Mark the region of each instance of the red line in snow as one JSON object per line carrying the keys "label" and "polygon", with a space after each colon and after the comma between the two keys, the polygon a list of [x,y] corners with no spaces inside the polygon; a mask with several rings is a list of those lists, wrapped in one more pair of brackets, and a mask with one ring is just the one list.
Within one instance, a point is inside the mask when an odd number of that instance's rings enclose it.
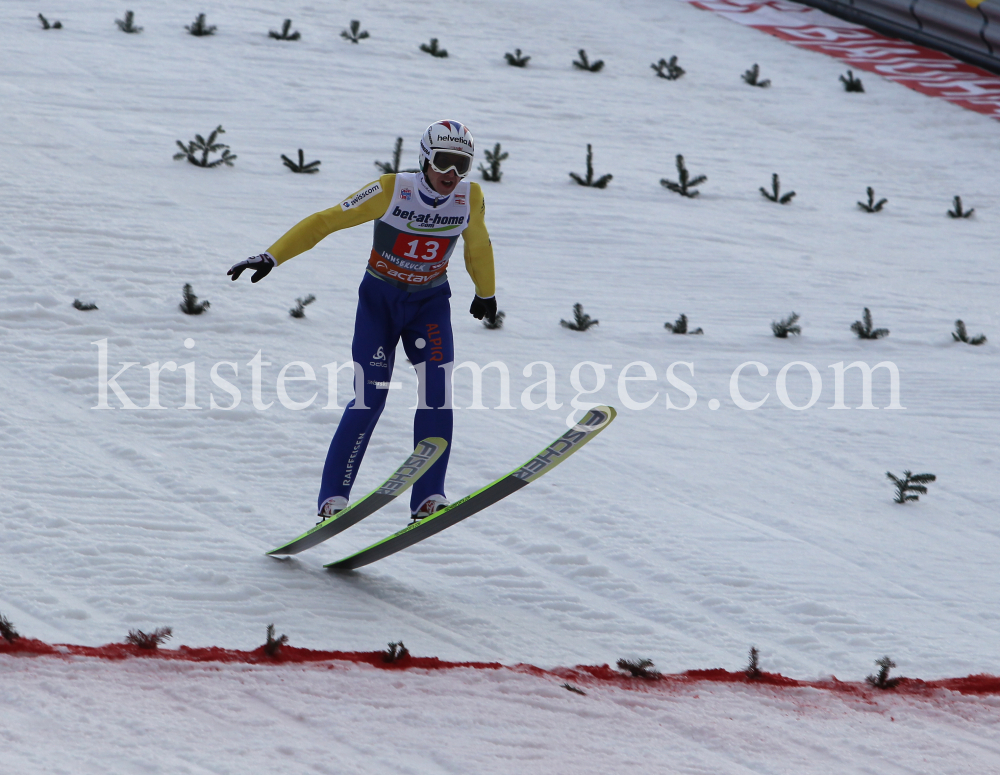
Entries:
{"label": "red line in snow", "polygon": [[850,695],[865,699],[886,693],[925,696],[944,690],[973,695],[1000,695],[1000,677],[985,674],[928,681],[903,677],[892,690],[877,690],[864,683],[839,681],[835,678],[825,681],[801,681],[765,671],[753,681],[742,672],[731,672],[723,669],[691,670],[678,674],[666,674],[657,679],[633,678],[607,665],[546,669],[527,664],[507,666],[497,662],[451,662],[432,657],[405,656],[393,662],[385,662],[382,652],[354,652],[324,651],[282,646],[274,656],[267,655],[262,646],[252,651],[241,651],[216,647],[196,648],[182,646],[177,649],[143,649],[133,645],[116,643],[97,647],[70,645],[52,645],[34,639],[20,638],[11,643],[0,639],[0,654],[24,657],[86,657],[117,661],[144,659],[200,663],[236,663],[268,666],[343,662],[369,665],[379,669],[400,671],[413,669],[434,670],[468,669],[495,670],[507,669],[540,677],[549,677],[588,686],[607,684],[634,690],[666,690],[705,683],[760,685],[776,688],[813,688]]}
{"label": "red line in snow", "polygon": [[923,94],[941,98],[967,109],[1000,119],[1000,77],[938,51],[879,34],[859,25],[844,21],[812,8],[778,0],[686,0],[700,9],[712,11],[744,25],[753,27],[800,47],[843,60],[859,70],[875,73]]}

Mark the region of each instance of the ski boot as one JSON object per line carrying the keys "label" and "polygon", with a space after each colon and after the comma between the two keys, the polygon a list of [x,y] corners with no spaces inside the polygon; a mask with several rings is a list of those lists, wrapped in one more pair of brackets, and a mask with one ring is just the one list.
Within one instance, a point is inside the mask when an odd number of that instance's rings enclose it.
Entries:
{"label": "ski boot", "polygon": [[450,501],[441,494],[428,496],[415,511],[411,512],[411,524],[417,523],[438,511],[445,509],[450,505]]}
{"label": "ski boot", "polygon": [[334,496],[325,500],[319,512],[319,519],[317,525],[322,523],[332,518],[347,507],[348,503],[347,497],[339,496]]}

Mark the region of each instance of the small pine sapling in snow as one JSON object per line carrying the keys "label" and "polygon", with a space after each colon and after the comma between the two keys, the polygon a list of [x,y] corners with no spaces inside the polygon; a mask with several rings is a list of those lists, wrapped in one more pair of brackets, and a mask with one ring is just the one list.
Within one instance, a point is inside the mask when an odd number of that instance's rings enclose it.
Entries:
{"label": "small pine sapling in snow", "polygon": [[560,687],[567,690],[581,695],[586,696],[586,692],[585,692],[577,687],[572,685],[568,683],[563,683]]}
{"label": "small pine sapling in snow", "polygon": [[887,478],[891,480],[896,487],[896,495],[894,502],[901,504],[911,501],[919,501],[919,495],[913,493],[927,494],[926,483],[936,482],[936,475],[927,473],[914,475],[911,471],[904,470],[902,480],[890,472],[886,472]]}
{"label": "small pine sapling in snow", "polygon": [[213,25],[206,25],[206,18],[204,13],[199,13],[192,25],[186,25],[185,28],[191,35],[198,36],[209,36],[214,34],[217,28]]}
{"label": "small pine sapling in snow", "polygon": [[960,319],[955,321],[956,331],[951,333],[955,342],[962,342],[973,345],[981,345],[987,341],[987,337],[983,334],[970,338],[967,333],[965,323]]}
{"label": "small pine sapling in snow", "polygon": [[672,324],[668,322],[664,323],[665,328],[675,334],[682,334],[701,335],[704,333],[701,327],[691,331],[688,331],[688,317],[682,312],[678,319]]}
{"label": "small pine sapling in snow", "polygon": [[382,652],[382,656],[383,662],[392,663],[409,656],[409,652],[401,640],[398,642],[392,642],[388,644],[388,648]]}
{"label": "small pine sapling in snow", "polygon": [[53,29],[61,29],[63,24],[59,21],[56,21],[51,24],[43,14],[39,13],[38,18],[40,21],[41,25],[44,30]]}
{"label": "small pine sapling in snow", "polygon": [[304,162],[304,153],[301,147],[298,151],[298,163],[295,162],[283,154],[281,156],[284,164],[295,173],[303,173],[308,174],[317,173],[321,161],[317,160],[313,161],[308,164]]}
{"label": "small pine sapling in snow", "polygon": [[584,313],[582,304],[577,303],[573,305],[574,317],[574,321],[570,322],[565,320],[560,320],[560,324],[564,327],[577,331],[586,331],[591,327],[599,324],[599,321],[591,318],[588,314]]}
{"label": "small pine sapling in snow", "polygon": [[858,207],[869,213],[880,212],[888,200],[883,198],[876,202],[875,200],[873,188],[869,186],[866,189],[868,199],[867,203],[857,201]]}
{"label": "small pine sapling in snow", "polygon": [[89,311],[98,309],[97,305],[93,303],[83,303],[80,299],[75,299],[72,305],[75,309],[82,311]]}
{"label": "small pine sapling in snow", "polygon": [[756,63],[741,76],[744,81],[749,85],[757,87],[766,88],[771,85],[770,79],[758,80],[759,76],[759,65]]}
{"label": "small pine sapling in snow", "polygon": [[778,338],[788,338],[789,334],[801,335],[801,328],[797,323],[800,316],[796,313],[792,312],[788,317],[780,321],[772,321],[771,325],[774,336]]}
{"label": "small pine sapling in snow", "polygon": [[891,668],[895,668],[896,665],[889,656],[885,656],[874,663],[880,668],[877,675],[867,675],[866,680],[872,687],[880,689],[891,689],[898,685],[902,678],[897,678],[889,679],[888,676]]}
{"label": "small pine sapling in snow", "polygon": [[796,194],[794,190],[783,195],[780,194],[780,180],[777,173],[772,173],[772,189],[769,193],[764,187],[760,187],[760,191],[763,196],[771,201],[784,205],[789,204]]}
{"label": "small pine sapling in snow", "polygon": [[437,38],[431,38],[429,44],[420,44],[420,50],[439,58],[445,58],[449,56],[447,50],[439,48]]}
{"label": "small pine sapling in snow", "polygon": [[134,24],[134,14],[132,10],[126,11],[124,20],[116,19],[115,22],[121,31],[132,34],[139,33],[144,29],[141,27],[136,27]]}
{"label": "small pine sapling in snow", "polygon": [[656,72],[658,77],[669,80],[678,80],[686,71],[677,64],[677,56],[673,55],[669,61],[661,58],[658,63],[654,63],[649,66]]}
{"label": "small pine sapling in snow", "polygon": [[9,619],[7,619],[5,615],[0,614],[0,637],[1,637],[8,642],[11,643],[18,639],[20,636]]}
{"label": "small pine sapling in snow", "polygon": [[185,314],[192,315],[200,315],[206,310],[210,308],[210,301],[205,301],[199,302],[190,284],[185,284],[183,289],[184,301],[178,305]]}
{"label": "small pine sapling in snow", "polygon": [[597,60],[592,63],[590,62],[584,49],[580,49],[578,52],[579,60],[573,60],[573,66],[579,69],[591,72],[598,72],[603,68],[604,64],[603,60]]}
{"label": "small pine sapling in snow", "polygon": [[304,308],[315,301],[315,297],[312,293],[303,298],[297,298],[296,301],[297,302],[296,307],[289,310],[289,314],[294,318],[302,318],[305,316],[305,312]]}
{"label": "small pine sapling in snow", "polygon": [[838,79],[844,84],[844,90],[848,92],[864,93],[864,90],[861,79],[855,77],[852,71],[849,69],[845,75],[842,74]]}
{"label": "small pine sapling in snow", "polygon": [[502,329],[505,316],[504,311],[498,311],[492,324],[487,318],[484,318],[483,323],[484,327],[491,330]]}
{"label": "small pine sapling in snow", "polygon": [[494,182],[500,182],[502,175],[500,167],[502,162],[508,158],[509,153],[505,152],[501,152],[501,144],[497,142],[492,152],[488,149],[485,150],[486,158],[490,165],[489,170],[482,164],[479,165],[479,169],[483,173],[484,180]]}
{"label": "small pine sapling in snow", "polygon": [[866,306],[863,313],[863,321],[856,321],[851,325],[851,329],[860,339],[878,339],[889,335],[890,331],[884,328],[873,328],[872,316],[869,309]]}
{"label": "small pine sapling in snow", "polygon": [[759,665],[759,652],[757,648],[752,646],[749,651],[749,657],[748,664],[744,671],[746,677],[750,680],[754,680],[759,679],[762,675]]}
{"label": "small pine sapling in snow", "polygon": [[508,52],[504,54],[505,59],[509,65],[522,68],[526,66],[531,57],[529,56],[522,56],[521,49],[517,48],[514,54]]}
{"label": "small pine sapling in snow", "polygon": [[675,161],[679,178],[678,182],[671,181],[665,178],[660,180],[661,185],[668,189],[688,198],[696,198],[700,193],[694,188],[707,180],[707,176],[700,175],[692,179],[685,165],[683,155],[677,154]]}
{"label": "small pine sapling in snow", "polygon": [[629,673],[634,677],[638,677],[648,679],[658,679],[662,677],[658,670],[652,669],[654,665],[653,661],[649,659],[631,660],[622,658],[617,660],[616,664],[619,669]]}
{"label": "small pine sapling in snow", "polygon": [[587,171],[585,179],[574,172],[569,173],[570,177],[580,185],[602,189],[606,188],[607,184],[613,179],[613,175],[606,174],[595,180],[594,176],[592,160],[593,154],[591,144],[587,144]]}
{"label": "small pine sapling in snow", "polygon": [[144,632],[141,630],[130,630],[126,639],[126,643],[148,650],[155,650],[167,640],[172,637],[172,628],[168,627],[158,628],[149,633]]}
{"label": "small pine sapling in snow", "polygon": [[394,174],[402,171],[409,172],[417,172],[417,169],[400,170],[400,165],[403,143],[403,137],[397,137],[394,147],[393,156],[393,163],[374,161],[375,166],[381,170],[385,174]]}
{"label": "small pine sapling in snow", "polygon": [[385,174],[394,174],[399,172],[399,165],[401,158],[403,143],[403,137],[397,137],[394,147],[393,156],[393,160],[391,164],[386,162],[375,161],[374,164],[378,168]]}
{"label": "small pine sapling in snow", "polygon": [[288,636],[284,634],[277,638],[274,637],[275,629],[274,623],[267,625],[266,638],[266,642],[263,646],[264,652],[269,656],[276,656],[282,646],[288,643]]}
{"label": "small pine sapling in snow", "polygon": [[285,19],[282,28],[281,33],[273,30],[269,30],[269,37],[275,39],[280,40],[295,41],[301,38],[300,32],[296,31],[290,34],[290,28],[292,23],[292,19]]}
{"label": "small pine sapling in snow", "polygon": [[[195,139],[186,145],[178,139],[176,144],[181,148],[181,152],[175,154],[173,158],[177,160],[186,158],[190,163],[200,167],[213,168],[222,164],[233,167],[233,161],[239,157],[230,152],[228,145],[216,142],[217,136],[226,132],[220,124],[210,135],[207,142],[200,134],[196,134]],[[210,153],[215,153],[222,151],[221,157],[210,162],[208,158]],[[200,159],[194,154],[201,152]]]}
{"label": "small pine sapling in snow", "polygon": [[975,207],[966,211],[963,208],[961,197],[956,195],[953,201],[953,209],[946,211],[951,218],[968,218],[972,216],[975,211]]}
{"label": "small pine sapling in snow", "polygon": [[357,44],[361,40],[369,37],[369,32],[360,30],[360,24],[359,20],[352,20],[350,23],[350,28],[342,30],[341,37],[353,43]]}

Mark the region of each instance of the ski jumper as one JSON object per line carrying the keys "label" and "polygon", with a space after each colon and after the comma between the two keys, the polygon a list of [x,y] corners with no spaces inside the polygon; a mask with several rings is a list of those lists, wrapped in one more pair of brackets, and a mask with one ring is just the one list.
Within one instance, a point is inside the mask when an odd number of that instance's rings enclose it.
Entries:
{"label": "ski jumper", "polygon": [[462,179],[451,194],[443,197],[431,188],[421,173],[385,174],[334,207],[305,218],[267,250],[279,264],[313,247],[323,238],[336,231],[374,220],[373,245],[360,287],[352,348],[353,361],[363,376],[361,389],[346,407],[327,453],[318,500],[319,507],[333,495],[348,498],[376,423],[384,407],[398,343],[402,339],[404,351],[418,373],[418,403],[414,421],[414,443],[433,435],[444,438],[449,444],[440,459],[413,485],[410,509],[415,509],[430,495],[444,495],[444,482],[451,449],[453,418],[448,384],[454,359],[447,268],[460,234],[463,238],[465,264],[480,298],[490,298],[495,292],[493,253],[484,218],[485,205],[479,184]]}

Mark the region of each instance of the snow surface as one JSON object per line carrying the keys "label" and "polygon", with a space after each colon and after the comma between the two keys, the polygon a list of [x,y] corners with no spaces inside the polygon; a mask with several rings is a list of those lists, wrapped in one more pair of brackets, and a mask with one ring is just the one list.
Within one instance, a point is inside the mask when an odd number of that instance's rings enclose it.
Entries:
{"label": "snow surface", "polygon": [[[996,121],[865,74],[865,94],[846,94],[837,79],[845,66],[678,1],[474,4],[354,2],[338,10],[293,2],[277,11],[244,3],[131,3],[141,35],[120,34],[121,6],[105,1],[43,8],[64,30],[40,30],[36,4],[15,0],[0,7],[0,355],[0,611],[32,638],[92,645],[121,640],[129,628],[174,627],[175,643],[254,648],[271,621],[299,647],[368,650],[401,638],[414,654],[553,666],[650,656],[663,671],[742,666],[753,643],[766,669],[796,677],[862,680],[885,653],[916,678],[1000,672],[997,459],[1000,294],[996,265],[999,164]],[[1000,771],[993,706],[974,699],[969,716],[899,700],[930,757],[899,760],[900,727],[826,703],[802,712],[734,688],[645,706],[614,692],[584,711],[566,691],[512,677],[512,702],[496,700],[494,678],[406,675],[399,687],[361,670],[153,667],[3,659],[2,760],[45,746],[28,771],[70,771],[78,756],[117,756],[119,772],[146,766],[183,734],[138,720],[152,706],[168,721],[194,710],[246,762],[278,738],[337,730],[337,736],[286,745],[318,767],[333,746],[360,772],[385,731],[375,717],[390,694],[411,772],[463,772],[442,741],[494,756],[482,771],[513,771],[551,728],[567,758],[547,771],[626,770],[640,761],[654,771],[948,771],[938,764],[959,740],[981,738],[965,771]],[[619,407],[618,421],[564,467],[492,509],[386,561],[349,575],[329,575],[321,567],[404,525],[406,503],[396,504],[321,547],[282,562],[262,554],[311,525],[323,456],[341,412],[329,407],[325,364],[349,360],[356,291],[371,238],[368,226],[333,236],[255,285],[224,276],[232,262],[263,250],[295,222],[371,181],[399,135],[410,166],[422,128],[442,116],[466,121],[483,151],[499,141],[509,153],[502,184],[484,183],[505,328],[489,332],[464,312],[474,289],[460,265],[451,273],[458,359],[509,364],[513,410],[459,410],[447,493],[455,499],[519,464],[565,428],[577,363],[611,364],[600,400]],[[408,452],[415,381],[400,355],[398,381],[370,447],[354,494],[373,488]],[[185,408],[184,372],[161,374],[161,409],[97,410],[98,345],[107,339],[110,374],[135,361],[118,382],[140,407],[149,403],[149,363],[195,363],[197,410]],[[834,411],[833,363],[896,363],[904,409],[890,410],[885,370],[874,375],[874,410],[862,410],[858,371],[847,372],[846,409]],[[175,144],[222,124],[236,167],[204,170],[171,159]],[[793,360],[815,365],[823,388],[813,408],[794,412],[777,399],[776,374]],[[521,374],[535,360],[554,364],[562,409],[525,410],[519,395],[543,373]],[[895,505],[885,470],[936,473],[919,504]],[[317,400],[301,412],[284,408],[275,391],[279,368],[296,360],[312,365],[317,383],[287,383],[291,401]],[[664,190],[678,152],[707,182],[693,201]],[[617,376],[634,360],[652,364],[658,381],[627,386],[644,411],[623,406]],[[208,379],[214,363],[238,363],[242,404],[226,412],[231,398]],[[749,360],[767,364],[767,377],[743,370],[743,395],[768,401],[755,412],[736,408],[729,377]],[[583,172],[586,143],[594,143],[595,174],[615,174],[606,191],[576,187],[566,173]],[[866,305],[890,337],[860,342],[848,330]],[[324,163],[318,176],[292,175],[279,160],[299,149]],[[601,323],[583,335],[558,326],[577,301]],[[654,77],[648,63],[676,54],[688,74],[674,83]],[[757,718],[769,718],[775,740],[802,740],[753,755]],[[769,323],[794,311],[802,315],[803,337],[776,340]],[[252,406],[249,361],[260,350],[264,362],[263,411]],[[200,318],[178,312],[184,282],[213,304]],[[781,208],[758,195],[775,171],[796,200]],[[789,401],[804,406],[811,392],[804,366],[788,371]],[[981,348],[951,342],[955,318],[992,339]],[[442,714],[468,723],[460,735],[428,734],[426,719]],[[56,732],[77,711],[77,730],[101,739],[76,748]],[[662,328],[684,311],[705,336],[677,337]],[[869,184],[890,203],[876,216],[856,208]],[[219,33],[199,40],[182,30],[202,10]],[[664,374],[678,360],[675,374],[698,389],[697,404],[681,412],[688,399]],[[579,47],[607,64],[597,75],[570,67]],[[294,44],[266,38],[287,16],[304,37]],[[354,17],[373,37],[353,46],[338,35]],[[738,76],[756,61],[772,88],[751,89]],[[955,193],[977,214],[965,221],[945,217]],[[518,47],[533,58],[525,70],[507,67],[501,55]],[[730,716],[741,719],[723,745],[706,744]],[[451,56],[435,60],[416,48],[434,36]],[[470,376],[458,372],[456,404],[471,405]],[[286,313],[306,293],[318,296],[301,321]],[[497,377],[487,371],[485,406],[498,405]],[[337,703],[334,674],[357,703]],[[82,313],[69,306],[76,297],[101,309]],[[521,726],[497,735],[491,717]],[[239,724],[244,708],[261,726]]]}
{"label": "snow surface", "polygon": [[691,686],[625,688],[577,681],[571,685],[586,694],[570,693],[555,679],[511,670],[385,671],[339,664],[272,667],[223,664],[184,664],[139,660],[113,664],[101,659],[0,658],[0,697],[19,712],[4,715],[2,730],[7,744],[0,758],[10,771],[96,773],[233,773],[250,772],[387,773],[606,773],[611,772],[714,773],[996,773],[1000,701],[949,693],[931,698],[883,695],[873,700],[811,688],[777,689],[773,687],[702,683]]}

